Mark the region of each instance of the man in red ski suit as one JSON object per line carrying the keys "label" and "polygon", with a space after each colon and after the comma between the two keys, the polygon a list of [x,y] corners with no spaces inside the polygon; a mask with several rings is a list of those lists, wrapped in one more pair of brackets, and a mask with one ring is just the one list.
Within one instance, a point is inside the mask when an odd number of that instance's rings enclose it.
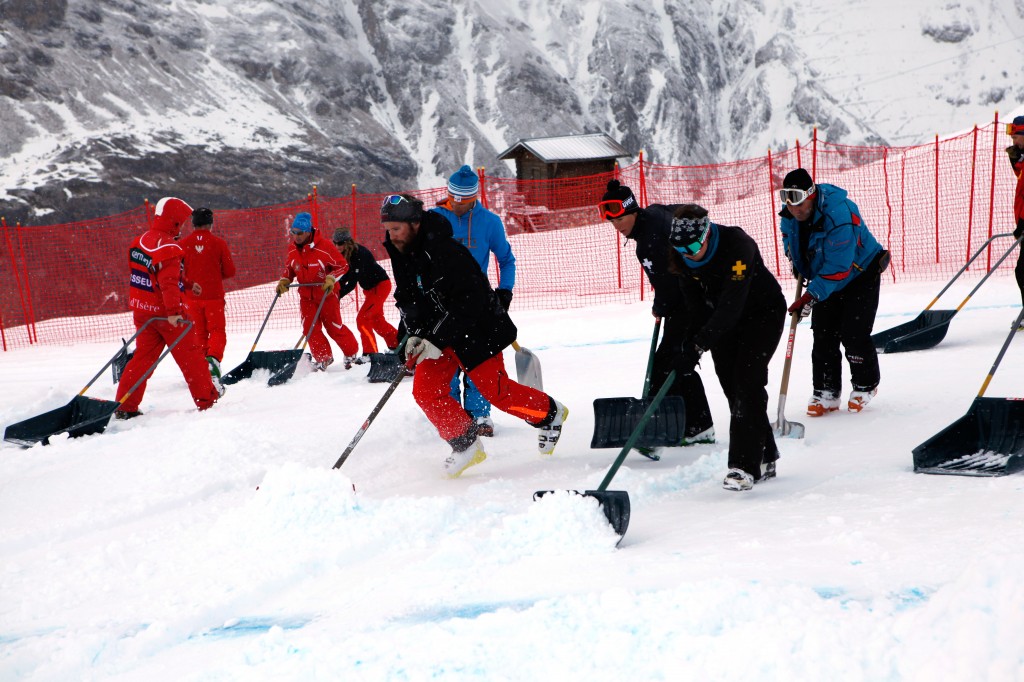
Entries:
{"label": "man in red ski suit", "polygon": [[226,343],[225,320],[225,295],[223,280],[234,276],[236,270],[226,240],[212,233],[213,215],[209,208],[196,208],[192,215],[193,232],[178,242],[184,252],[186,285],[185,300],[189,319],[193,321],[193,332],[196,342],[207,361],[212,376],[220,378],[220,363],[223,358]]}
{"label": "man in red ski suit", "polygon": [[[129,251],[130,278],[129,303],[137,330],[151,318],[166,317],[167,321],[155,321],[148,325],[136,339],[136,350],[122,373],[116,395],[119,402],[144,373],[156,362],[163,349],[177,338],[181,331],[179,327],[183,320],[183,251],[176,241],[183,223],[190,219],[193,209],[179,198],[165,197],[157,203],[151,227],[132,242]],[[194,402],[199,410],[209,409],[223,394],[224,389],[215,385],[200,350],[195,343],[194,335],[190,333],[175,346],[171,353],[186,381]],[[141,415],[139,407],[148,382],[143,381],[114,414],[117,419],[128,419]]]}
{"label": "man in red ski suit", "polygon": [[348,228],[337,228],[334,233],[332,240],[348,264],[348,270],[338,283],[337,292],[340,299],[355,289],[357,284],[363,289],[364,300],[358,311],[356,318],[356,325],[360,335],[363,355],[378,352],[375,334],[380,334],[389,349],[395,349],[398,344],[397,329],[387,321],[384,315],[384,307],[392,288],[391,282],[386,272],[377,262],[372,253],[364,246],[355,242]]}
{"label": "man in red ski suit", "polygon": [[422,202],[407,194],[387,196],[381,208],[381,222],[387,232],[384,245],[391,257],[395,281],[395,302],[402,316],[402,325],[410,335],[404,350],[406,361],[417,364],[412,392],[417,404],[453,450],[444,463],[444,472],[450,479],[460,476],[464,470],[486,459],[477,424],[452,396],[450,385],[456,370],[462,368],[484,396],[493,406],[538,428],[538,450],[541,455],[552,455],[569,409],[546,393],[514,381],[505,370],[502,351],[516,339],[517,329],[469,250],[453,238],[453,226],[442,214],[423,210]]}
{"label": "man in red ski suit", "polygon": [[[324,332],[343,350],[345,369],[349,369],[358,353],[358,344],[353,334],[342,322],[339,299],[333,292],[336,282],[347,270],[346,262],[331,241],[322,237],[312,223],[312,216],[303,211],[295,216],[290,232],[292,239],[285,268],[277,287],[277,292],[282,295],[288,291],[288,286],[294,279],[300,284],[320,284],[320,287],[299,287],[300,309],[303,328],[307,334],[315,372],[325,370],[333,361],[333,354]],[[323,297],[328,295],[316,324],[310,329],[311,324]]]}

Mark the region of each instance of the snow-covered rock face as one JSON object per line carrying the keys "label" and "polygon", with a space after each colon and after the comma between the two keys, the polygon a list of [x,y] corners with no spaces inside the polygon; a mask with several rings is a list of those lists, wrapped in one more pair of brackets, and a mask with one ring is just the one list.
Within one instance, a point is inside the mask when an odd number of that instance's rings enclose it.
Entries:
{"label": "snow-covered rock face", "polygon": [[325,195],[345,194],[353,181],[364,192],[437,184],[464,161],[503,176],[512,170],[495,155],[522,137],[601,131],[660,163],[695,164],[757,156],[807,138],[814,126],[825,139],[852,144],[906,144],[989,120],[995,107],[1009,114],[1024,97],[1014,68],[1024,57],[1013,36],[1024,11],[1012,0],[946,4],[937,8],[909,8],[878,0],[851,0],[838,6],[825,0],[806,0],[796,8],[769,0],[656,0],[646,4],[585,0],[318,0],[300,3],[247,0],[1,0],[0,13],[0,213],[10,220],[58,222],[118,212],[168,192],[222,208],[275,203],[302,197],[317,183]]}

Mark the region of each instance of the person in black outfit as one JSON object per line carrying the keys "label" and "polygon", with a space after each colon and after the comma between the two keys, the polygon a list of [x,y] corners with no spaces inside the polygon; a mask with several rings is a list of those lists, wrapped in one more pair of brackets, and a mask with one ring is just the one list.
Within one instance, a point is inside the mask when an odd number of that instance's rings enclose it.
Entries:
{"label": "person in black outfit", "polygon": [[[654,290],[653,317],[663,319],[663,337],[656,351],[652,367],[650,390],[652,395],[660,389],[671,371],[686,329],[686,310],[676,278],[668,270],[670,250],[668,239],[674,211],[678,206],[653,204],[641,210],[629,187],[620,184],[619,180],[610,180],[599,207],[601,213],[624,238],[634,240],[636,244],[636,256]],[[715,436],[712,417],[701,378],[697,373],[691,372],[685,375],[678,374],[667,394],[683,396],[686,407],[686,427],[684,440],[679,444],[684,446],[699,443],[713,443]]]}
{"label": "person in black outfit", "polygon": [[722,486],[729,490],[750,490],[755,483],[775,476],[775,462],[779,457],[767,412],[768,365],[781,339],[787,306],[778,282],[764,264],[756,242],[739,227],[720,225],[710,222],[707,210],[697,204],[686,204],[675,209],[669,237],[673,250],[670,255],[670,269],[676,275],[688,313],[684,340],[674,366],[682,374],[694,373],[702,353],[710,350],[721,386],[728,400],[731,414],[728,471]]}
{"label": "person in black outfit", "polygon": [[383,268],[379,265],[371,252],[364,246],[354,241],[349,230],[345,228],[336,228],[332,240],[348,264],[348,269],[338,282],[337,292],[340,299],[352,292],[358,284],[364,291],[364,300],[357,313],[356,323],[361,339],[363,354],[358,361],[363,362],[369,354],[378,352],[375,333],[383,338],[389,350],[395,349],[398,344],[397,330],[384,317],[384,307],[392,288],[391,282]]}
{"label": "person in black outfit", "polygon": [[401,325],[410,335],[403,352],[407,363],[416,363],[412,396],[441,435],[453,448],[443,467],[448,478],[458,477],[466,469],[487,459],[478,434],[478,425],[451,395],[450,384],[456,370],[462,368],[490,404],[539,428],[538,447],[541,455],[552,455],[569,409],[545,393],[512,380],[505,370],[502,351],[518,337],[516,327],[469,249],[454,239],[452,225],[442,214],[423,210],[422,202],[406,194],[388,195],[381,208],[381,222],[387,232],[384,245],[391,258],[396,285],[395,300],[403,318]]}

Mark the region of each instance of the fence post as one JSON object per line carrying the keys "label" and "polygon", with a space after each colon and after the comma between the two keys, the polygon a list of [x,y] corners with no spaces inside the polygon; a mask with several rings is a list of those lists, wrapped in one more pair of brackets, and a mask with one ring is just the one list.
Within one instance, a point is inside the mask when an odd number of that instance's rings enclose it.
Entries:
{"label": "fence post", "polygon": [[817,157],[817,150],[818,134],[817,127],[814,127],[812,134],[812,168],[811,173],[813,179],[817,177],[816,169]]}
{"label": "fence post", "polygon": [[[797,155],[797,167],[804,167],[801,159],[801,146],[798,137],[795,142],[796,151]],[[817,178],[812,175],[812,179],[817,183]]]}
{"label": "fence post", "polygon": [[771,150],[769,147],[767,156],[768,162],[768,181],[771,209],[773,232],[773,239],[775,255],[776,275],[781,277],[781,270],[779,248],[779,242],[781,238],[778,223],[778,218],[776,209],[775,196],[773,185],[773,159]]}
{"label": "fence post", "polygon": [[906,214],[905,191],[906,151],[901,151],[901,174],[900,178],[901,200],[901,271],[905,273],[906,269]]}
{"label": "fence post", "polygon": [[21,305],[23,318],[30,345],[33,341],[29,313],[25,298],[25,291],[22,285],[13,242],[10,236],[10,227],[3,218],[0,218],[0,224],[4,229],[4,234],[10,256],[11,265]]}
{"label": "fence post", "polygon": [[968,227],[966,245],[965,262],[969,261],[971,252],[971,244],[973,228],[973,208],[975,197],[976,166],[978,127],[976,123],[973,128],[972,135],[971,175],[969,197]]}
{"label": "fence post", "polygon": [[[888,147],[883,147],[883,180],[885,200],[887,212],[887,218],[888,228],[886,240],[886,248],[891,250],[892,236],[892,209],[889,191],[888,162]],[[892,271],[891,276],[895,283],[895,273]]]}
{"label": "fence post", "polygon": [[[994,225],[994,201],[995,183],[996,165],[998,146],[998,139],[999,117],[998,111],[996,111],[993,123],[993,137],[992,156],[990,186],[989,209],[988,232],[989,236],[993,233]],[[990,271],[991,267],[991,244],[988,249],[986,271]]]}
{"label": "fence post", "polygon": [[359,241],[358,233],[356,205],[356,184],[352,182],[351,189],[351,221],[353,238],[357,241]]}
{"label": "fence post", "polygon": [[936,133],[934,147],[935,173],[934,180],[935,198],[934,207],[935,229],[935,261],[937,265],[940,261],[940,247],[939,243],[940,239],[939,228],[939,137]]}
{"label": "fence post", "polygon": [[485,172],[485,167],[480,165],[477,169],[478,175],[478,180],[480,188],[480,199],[484,208],[490,209],[489,202],[486,191]]}
{"label": "fence post", "polygon": [[[647,198],[646,179],[644,169],[643,149],[639,151],[639,180],[641,196],[640,200],[643,207],[648,206]],[[640,301],[645,301],[645,296],[644,275],[642,266],[640,266],[640,271],[638,277],[638,282]]]}
{"label": "fence post", "polygon": [[19,221],[16,232],[19,254],[20,254],[25,284],[25,294],[28,304],[29,321],[30,343],[38,343],[38,339],[35,321],[34,309],[32,297],[31,282],[28,269],[21,237],[21,224]]}

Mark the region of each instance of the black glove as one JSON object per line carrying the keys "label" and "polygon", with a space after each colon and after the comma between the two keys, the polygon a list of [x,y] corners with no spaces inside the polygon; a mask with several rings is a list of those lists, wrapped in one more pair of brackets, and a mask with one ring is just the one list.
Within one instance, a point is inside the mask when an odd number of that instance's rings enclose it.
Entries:
{"label": "black glove", "polygon": [[681,375],[688,375],[693,373],[699,362],[703,350],[691,342],[684,342],[679,353],[674,359],[674,369]]}
{"label": "black glove", "polygon": [[509,310],[510,304],[513,297],[513,292],[509,289],[500,288],[495,290],[495,294],[498,301],[502,307],[506,312]]}
{"label": "black glove", "polygon": [[1020,239],[1023,234],[1024,236],[1024,218],[1019,218],[1016,223],[1016,227],[1013,233],[1013,237],[1016,239]]}

